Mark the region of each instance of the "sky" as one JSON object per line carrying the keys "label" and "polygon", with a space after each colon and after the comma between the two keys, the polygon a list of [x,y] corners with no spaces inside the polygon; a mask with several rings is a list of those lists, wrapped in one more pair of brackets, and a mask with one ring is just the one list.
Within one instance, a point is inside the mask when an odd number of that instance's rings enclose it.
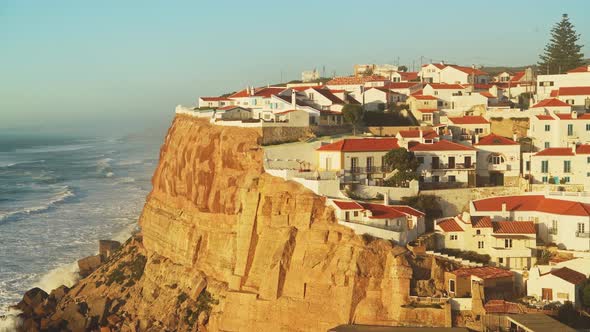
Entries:
{"label": "sky", "polygon": [[418,67],[420,62],[441,61],[466,65],[525,65],[535,63],[548,40],[551,26],[561,19],[562,13],[568,13],[581,38],[586,57],[590,57],[590,0],[552,1],[541,0],[455,1],[330,1],[304,0],[294,1],[119,1],[53,1],[1,0],[0,5],[0,130],[45,130],[110,134],[170,124],[176,104],[193,105],[199,96],[217,95],[241,89],[248,85],[262,85],[301,78],[301,71],[317,68],[328,76],[350,74],[355,63],[398,63]]}

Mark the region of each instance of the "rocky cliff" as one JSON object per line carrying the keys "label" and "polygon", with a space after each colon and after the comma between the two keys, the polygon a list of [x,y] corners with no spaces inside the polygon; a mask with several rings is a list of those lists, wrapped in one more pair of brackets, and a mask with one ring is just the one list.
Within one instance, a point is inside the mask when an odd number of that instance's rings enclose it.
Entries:
{"label": "rocky cliff", "polygon": [[131,239],[100,268],[72,288],[39,297],[37,293],[21,303],[29,328],[67,327],[72,330],[94,329],[132,331],[324,331],[339,324],[358,323],[392,325],[446,325],[445,316],[428,310],[402,308],[407,302],[411,269],[402,252],[386,241],[357,236],[348,228],[337,224],[331,208],[325,205],[325,200],[298,184],[268,175],[264,172],[260,133],[250,129],[214,126],[204,121],[180,115],[175,118],[161,149],[160,162],[153,177],[153,187],[140,218],[141,234]]}

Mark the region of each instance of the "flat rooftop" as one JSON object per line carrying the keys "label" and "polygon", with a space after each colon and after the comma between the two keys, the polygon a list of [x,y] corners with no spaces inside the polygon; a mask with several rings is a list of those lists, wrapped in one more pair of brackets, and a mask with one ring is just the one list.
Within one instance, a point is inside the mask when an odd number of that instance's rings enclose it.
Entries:
{"label": "flat rooftop", "polygon": [[522,329],[526,331],[533,332],[576,332],[576,330],[544,314],[514,314],[506,316],[508,320]]}

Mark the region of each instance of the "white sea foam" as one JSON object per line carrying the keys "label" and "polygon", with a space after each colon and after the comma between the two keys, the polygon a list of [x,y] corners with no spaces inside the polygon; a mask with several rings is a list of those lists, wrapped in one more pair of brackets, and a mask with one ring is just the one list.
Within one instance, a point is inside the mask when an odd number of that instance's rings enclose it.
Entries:
{"label": "white sea foam", "polygon": [[109,178],[114,176],[114,173],[112,172],[108,172],[104,175]]}
{"label": "white sea foam", "polygon": [[0,317],[0,332],[11,332],[16,331],[18,327],[22,326],[22,321],[18,316],[21,312],[17,310],[13,309],[9,309],[7,313],[5,315],[1,316]]}
{"label": "white sea foam", "polygon": [[60,152],[73,151],[91,148],[95,146],[88,144],[73,144],[69,145],[65,145],[45,146],[36,147],[21,149],[16,149],[15,152],[20,153],[39,153]]}
{"label": "white sea foam", "polygon": [[131,177],[123,177],[114,183],[117,184],[121,184],[134,183],[136,181],[135,178]]}
{"label": "white sea foam", "polygon": [[72,263],[65,265],[60,266],[50,271],[41,277],[39,281],[32,286],[34,287],[38,287],[49,293],[54,289],[62,285],[69,287],[73,286],[79,279],[79,269],[76,261]]}
{"label": "white sea foam", "polygon": [[71,197],[75,196],[73,189],[68,186],[63,186],[60,191],[55,194],[52,198],[45,202],[41,205],[28,207],[20,209],[15,211],[11,211],[6,213],[0,213],[0,222],[16,219],[29,215],[34,214],[42,213],[47,211],[56,205],[61,203]]}

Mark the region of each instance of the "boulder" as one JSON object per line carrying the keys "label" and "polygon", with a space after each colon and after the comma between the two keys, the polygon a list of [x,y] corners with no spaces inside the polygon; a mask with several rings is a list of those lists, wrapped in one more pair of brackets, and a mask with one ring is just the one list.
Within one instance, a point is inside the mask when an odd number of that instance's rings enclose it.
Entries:
{"label": "boulder", "polygon": [[54,299],[58,303],[69,290],[69,289],[67,286],[63,285],[55,289],[50,292],[49,297]]}
{"label": "boulder", "polygon": [[78,260],[79,272],[80,276],[82,277],[86,277],[99,268],[102,263],[101,256],[99,255],[94,255],[96,256],[91,256]]}
{"label": "boulder", "polygon": [[103,263],[107,259],[115,252],[121,247],[121,243],[117,241],[111,240],[100,240],[99,243],[99,254],[103,260]]}

